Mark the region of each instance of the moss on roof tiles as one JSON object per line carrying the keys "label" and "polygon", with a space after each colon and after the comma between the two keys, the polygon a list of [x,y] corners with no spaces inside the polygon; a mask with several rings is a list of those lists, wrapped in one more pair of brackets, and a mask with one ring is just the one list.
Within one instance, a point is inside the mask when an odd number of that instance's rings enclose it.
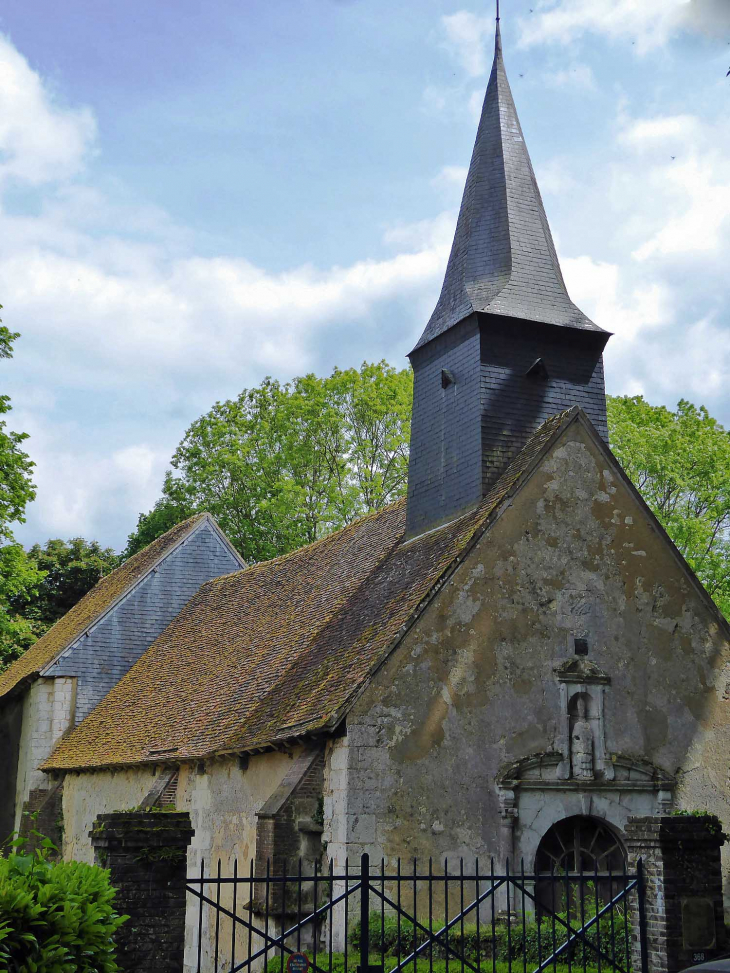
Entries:
{"label": "moss on roof tiles", "polygon": [[405,500],[362,519],[322,540],[283,557],[207,582],[120,682],[72,734],[60,742],[44,769],[77,769],[154,762],[154,751],[174,751],[176,760],[197,759],[213,754],[267,747],[303,733],[332,728],[363,685],[386,656],[429,595],[490,520],[543,449],[550,443],[570,413],[551,418],[539,429],[477,509],[450,524],[404,543]]}
{"label": "moss on roof tiles", "polygon": [[0,676],[0,697],[8,693],[25,680],[37,675],[61,653],[69,647],[106,612],[113,604],[139,581],[199,523],[205,518],[207,514],[198,514],[177,525],[101,579],[85,596]]}

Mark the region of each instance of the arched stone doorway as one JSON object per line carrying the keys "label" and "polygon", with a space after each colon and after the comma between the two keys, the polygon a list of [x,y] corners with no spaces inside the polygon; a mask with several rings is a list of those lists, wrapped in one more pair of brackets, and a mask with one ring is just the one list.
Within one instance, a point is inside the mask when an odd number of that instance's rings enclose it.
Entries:
{"label": "arched stone doorway", "polygon": [[[597,873],[602,874],[613,873],[619,878],[623,873],[626,861],[626,852],[617,831],[599,818],[577,815],[560,820],[551,826],[540,841],[535,860],[535,873],[537,877],[536,894],[538,905],[559,912],[564,911],[566,906],[565,884],[548,877],[582,872],[588,877]],[[604,902],[609,901],[617,890],[618,884],[614,885],[608,878],[599,879],[597,890],[599,899]]]}

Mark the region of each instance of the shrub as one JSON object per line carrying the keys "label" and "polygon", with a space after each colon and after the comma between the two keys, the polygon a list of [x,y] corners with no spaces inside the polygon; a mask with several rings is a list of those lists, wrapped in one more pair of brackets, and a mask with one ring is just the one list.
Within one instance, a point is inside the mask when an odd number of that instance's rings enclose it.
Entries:
{"label": "shrub", "polygon": [[[374,953],[395,954],[397,948],[398,934],[398,918],[391,914],[385,914],[381,921],[381,912],[372,910],[369,915],[369,943],[370,951]],[[401,952],[409,952],[409,944],[412,945],[414,932],[412,923],[402,917],[400,924]],[[359,920],[350,928],[349,940],[354,949],[359,949],[361,941],[361,924]]]}
{"label": "shrub", "polygon": [[25,851],[26,841],[16,833],[4,844],[9,852],[7,858],[0,858],[0,969],[10,969],[19,973],[117,973],[113,940],[114,933],[128,917],[117,915],[113,907],[115,890],[110,886],[108,871],[84,863],[55,861],[51,857],[58,851],[50,840],[33,831],[43,844],[33,853]]}
{"label": "shrub", "polygon": [[[463,932],[458,922],[448,932],[449,957],[457,970],[460,956],[473,963],[494,958],[499,963],[524,960],[529,964],[537,965],[553,952],[553,919],[529,920],[523,925],[521,920],[514,921],[509,929],[503,921],[496,924],[492,938],[491,916],[489,921],[482,923],[478,931],[476,925],[464,925]],[[602,952],[610,957],[615,956],[618,963],[625,963],[625,944],[631,940],[631,926],[623,910],[616,906],[612,922],[609,912],[586,932],[587,945],[578,940],[561,954],[560,961],[592,966],[597,963],[599,935]],[[372,953],[394,956],[397,952],[397,918],[386,913],[381,924],[381,913],[373,910],[369,917],[369,945]],[[401,955],[407,955],[411,951],[413,942],[413,926],[408,920],[401,919]],[[428,962],[432,947],[434,960],[445,960],[446,952],[442,945],[433,944],[419,954]],[[566,931],[556,917],[555,928],[555,949],[566,943]],[[360,921],[351,926],[349,941],[355,951],[360,947]],[[596,915],[595,903],[587,899],[584,906],[585,923]],[[570,913],[571,928],[581,927],[574,911]],[[433,918],[434,933],[443,926],[443,919]],[[416,939],[419,945],[424,941],[425,935],[419,932]],[[568,913],[557,913],[558,917],[566,922]],[[604,962],[607,970],[611,964]]]}

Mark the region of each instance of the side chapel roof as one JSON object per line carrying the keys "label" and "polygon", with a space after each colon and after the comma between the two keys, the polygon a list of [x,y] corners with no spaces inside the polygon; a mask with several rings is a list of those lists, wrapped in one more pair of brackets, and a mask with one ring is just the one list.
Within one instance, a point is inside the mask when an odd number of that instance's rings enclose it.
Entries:
{"label": "side chapel roof", "polygon": [[177,525],[126,561],[109,574],[101,578],[91,590],[0,676],[0,697],[10,692],[26,680],[39,674],[88,630],[175,548],[205,520],[213,521],[209,514],[203,513],[189,518]]}
{"label": "side chapel roof", "polygon": [[422,346],[476,311],[597,332],[603,331],[571,302],[561,271],[551,232],[505,71],[498,22],[494,58],[442,290],[434,312],[415,348]]}
{"label": "side chapel roof", "polygon": [[548,419],[533,436],[478,508],[452,523],[403,543],[406,505],[404,499],[313,544],[276,559],[207,582],[125,676],[73,733],[61,741],[43,769],[78,769],[170,760],[188,760],[228,752],[255,751],[307,734],[333,729],[357,694],[408,627],[449,570],[513,491],[578,409]]}

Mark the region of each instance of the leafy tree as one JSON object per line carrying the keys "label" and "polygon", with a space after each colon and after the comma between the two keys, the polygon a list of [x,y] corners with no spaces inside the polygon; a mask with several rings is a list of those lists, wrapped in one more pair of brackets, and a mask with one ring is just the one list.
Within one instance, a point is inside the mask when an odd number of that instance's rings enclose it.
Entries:
{"label": "leafy tree", "polygon": [[[34,628],[12,608],[11,601],[17,597],[32,596],[43,576],[28,558],[22,547],[15,542],[10,528],[13,522],[23,522],[25,507],[35,496],[35,489],[31,479],[33,463],[20,446],[28,435],[8,430],[6,421],[0,417],[0,671],[35,640]],[[20,336],[0,324],[0,359],[12,358],[14,341]],[[8,395],[0,395],[0,416],[7,414],[12,409]]]}
{"label": "leafy tree", "polygon": [[125,560],[144,548],[157,538],[194,513],[192,509],[175,503],[165,498],[159,500],[148,514],[140,513],[135,531],[129,535],[127,545],[122,555],[122,559]]}
{"label": "leafy tree", "polygon": [[640,396],[609,397],[608,406],[611,445],[627,473],[720,608],[730,617],[730,434],[702,407],[698,408],[682,399],[674,412],[662,406],[652,406]]}
{"label": "leafy tree", "polygon": [[[26,505],[35,498],[35,489],[31,480],[31,471],[34,465],[26,453],[21,450],[20,444],[28,438],[27,434],[14,432],[8,429],[6,421],[0,418],[0,540],[12,540],[10,525],[15,521],[24,522],[23,516]],[[12,357],[14,341],[19,337],[18,333],[11,332],[4,326],[0,325],[0,359],[8,359]],[[0,416],[11,412],[10,398],[6,395],[0,395]]]}
{"label": "leafy tree", "polygon": [[382,362],[344,371],[337,369],[326,379],[309,374],[284,385],[267,377],[257,388],[245,390],[236,399],[216,404],[212,410],[192,424],[172,458],[172,468],[165,480],[162,499],[149,514],[142,515],[125,551],[128,555],[195,511],[210,510],[246,560],[255,561],[273,557],[309,543],[404,494],[406,487],[413,383],[409,369],[399,371]]}
{"label": "leafy tree", "polygon": [[12,607],[27,620],[33,624],[37,633],[42,633],[70,610],[101,578],[115,568],[120,561],[112,548],[102,548],[97,541],[88,542],[78,536],[66,542],[60,539],[49,539],[44,546],[36,544],[27,553],[27,559],[44,576],[33,593],[22,592],[11,600]]}

